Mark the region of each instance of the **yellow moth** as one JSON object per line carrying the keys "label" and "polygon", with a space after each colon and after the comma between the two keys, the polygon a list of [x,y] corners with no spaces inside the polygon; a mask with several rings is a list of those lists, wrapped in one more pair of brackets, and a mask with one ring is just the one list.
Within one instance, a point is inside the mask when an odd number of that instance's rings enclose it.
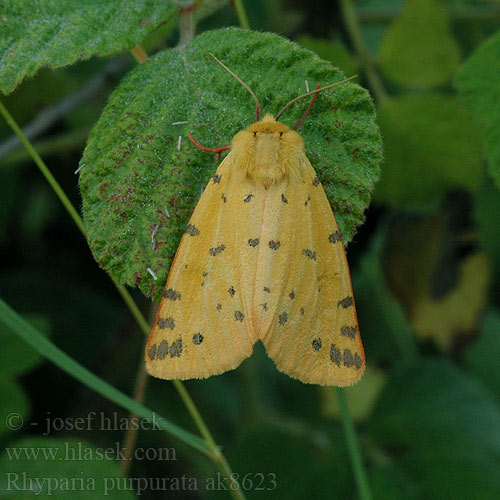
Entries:
{"label": "yellow moth", "polygon": [[[359,380],[365,368],[365,358],[358,325],[349,270],[341,235],[323,188],[304,151],[304,142],[299,134],[269,114],[233,136],[229,153],[220,164],[197,204],[178,249],[168,277],[166,286],[146,348],[146,368],[151,375],[164,379],[188,379],[209,377],[235,368],[252,353],[254,344],[260,339],[279,370],[303,382],[323,385],[348,386]],[[250,90],[259,108],[259,101]]]}

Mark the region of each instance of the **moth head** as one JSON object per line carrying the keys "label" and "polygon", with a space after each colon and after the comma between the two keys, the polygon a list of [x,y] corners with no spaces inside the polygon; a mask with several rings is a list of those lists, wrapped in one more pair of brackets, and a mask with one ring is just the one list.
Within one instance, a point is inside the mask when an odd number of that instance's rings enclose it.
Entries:
{"label": "moth head", "polygon": [[257,121],[248,127],[245,132],[248,132],[247,142],[249,138],[253,143],[253,147],[257,153],[263,154],[268,162],[272,160],[268,156],[274,152],[284,149],[288,150],[288,154],[292,154],[291,147],[296,147],[298,152],[303,151],[303,142],[299,134],[283,123],[276,120],[272,114],[266,114],[261,121]]}
{"label": "moth head", "polygon": [[300,135],[283,123],[276,121],[272,115],[266,115],[263,119],[254,123],[244,130],[235,135],[232,142],[231,153],[234,160],[234,164],[241,174],[268,187],[272,184],[281,180],[286,177],[290,178],[295,176],[305,161],[304,144]]}

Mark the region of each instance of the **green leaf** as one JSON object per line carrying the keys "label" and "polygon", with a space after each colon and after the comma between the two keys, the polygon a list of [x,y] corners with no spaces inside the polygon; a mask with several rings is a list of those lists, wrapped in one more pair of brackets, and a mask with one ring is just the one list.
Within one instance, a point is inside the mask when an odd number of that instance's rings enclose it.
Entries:
{"label": "green leaf", "polygon": [[[307,79],[311,88],[344,79],[344,74],[308,51],[276,35],[230,28],[203,33],[182,51],[168,50],[158,54],[146,63],[135,68],[115,91],[91,134],[81,162],[80,184],[83,203],[83,214],[90,246],[97,261],[119,283],[139,286],[145,294],[158,298],[163,290],[171,261],[182,233],[202,190],[218,164],[214,155],[198,150],[186,139],[189,131],[203,145],[213,147],[229,144],[235,133],[253,123],[255,104],[246,90],[209,56],[210,50],[249,85],[261,100],[265,112],[277,113],[282,106],[303,92]],[[381,152],[380,137],[374,121],[374,108],[367,92],[355,84],[348,83],[320,94],[312,111],[300,130],[306,144],[307,155],[315,168],[330,199],[339,224],[347,239],[352,237],[370,200],[370,192],[379,172]],[[284,121],[293,126],[308,106],[306,99],[285,112]],[[156,274],[157,281],[149,274],[148,268]]]}
{"label": "green leaf", "polygon": [[498,361],[500,358],[500,313],[495,310],[491,310],[485,315],[482,326],[477,339],[468,351],[465,358],[465,362],[471,373],[481,380],[483,384],[500,398],[500,378],[494,375],[498,370]]}
{"label": "green leaf", "polygon": [[500,79],[500,31],[481,45],[464,64],[457,76],[456,83],[461,97],[471,112],[475,119],[483,128],[485,154],[489,163],[490,172],[499,187],[500,185],[500,87],[498,83]]}
{"label": "green leaf", "polygon": [[367,426],[373,437],[386,446],[404,448],[426,450],[439,449],[499,458],[500,454],[500,412],[497,402],[478,384],[469,378],[448,362],[422,359],[420,363],[407,370],[395,374],[389,379]]}
{"label": "green leaf", "polygon": [[53,0],[49,1],[35,0],[3,0],[0,12],[0,24],[2,28],[0,32],[0,90],[8,94],[27,76],[32,76],[43,66],[58,68],[95,55],[103,56],[134,47],[149,33],[176,13],[176,7],[169,0],[128,0],[124,2],[104,2],[100,0]]}
{"label": "green leaf", "polygon": [[459,63],[460,55],[458,46],[451,34],[449,27],[449,17],[445,6],[437,0],[409,0],[403,8],[401,14],[387,30],[381,44],[378,60],[381,69],[388,78],[401,85],[409,87],[431,88],[448,83],[454,75]]}
{"label": "green leaf", "polygon": [[427,207],[432,203],[437,203],[448,190],[458,187],[474,190],[479,186],[481,179],[481,146],[479,132],[471,123],[469,115],[455,98],[443,95],[407,95],[389,100],[379,110],[379,122],[384,139],[386,159],[381,179],[377,186],[375,197],[376,201],[396,207],[415,208]]}
{"label": "green leaf", "polygon": [[[42,359],[41,355],[34,349],[29,346],[12,331],[4,326],[4,324],[0,324],[0,344],[2,347],[0,350],[0,364],[3,374],[16,375],[29,371],[39,363]],[[42,316],[34,316],[28,318],[29,322],[36,328],[47,338],[50,331],[48,321]]]}
{"label": "green leaf", "polygon": [[0,436],[19,429],[23,427],[30,408],[30,402],[23,389],[17,382],[5,373],[0,373]]}
{"label": "green leaf", "polygon": [[9,444],[0,460],[0,498],[20,500],[38,498],[70,498],[74,500],[84,500],[104,497],[111,500],[131,500],[136,498],[133,487],[138,485],[122,477],[119,464],[119,454],[117,459],[116,447],[96,448],[90,442],[73,440],[63,440],[48,438],[30,437]]}

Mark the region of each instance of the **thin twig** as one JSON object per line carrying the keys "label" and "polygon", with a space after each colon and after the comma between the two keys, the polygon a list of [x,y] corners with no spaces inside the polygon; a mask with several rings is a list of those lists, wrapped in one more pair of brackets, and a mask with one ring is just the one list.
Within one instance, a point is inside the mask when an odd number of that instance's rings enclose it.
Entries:
{"label": "thin twig", "polygon": [[[48,156],[65,151],[82,150],[87,140],[89,132],[89,128],[83,127],[79,129],[63,132],[60,134],[36,141],[33,145],[41,156]],[[13,152],[2,160],[2,168],[12,166],[32,159],[25,148]]]}
{"label": "thin twig", "polygon": [[195,38],[196,32],[196,25],[197,27],[195,11],[196,9],[196,4],[193,2],[192,4],[185,7],[180,7],[178,14],[178,18],[180,34],[179,41],[176,48],[180,50],[184,49],[187,44]]}
{"label": "thin twig", "polygon": [[[113,76],[119,73],[126,67],[127,63],[126,59],[119,59],[111,62],[97,75],[92,78],[73,94],[61,100],[54,105],[41,111],[33,120],[22,129],[25,136],[31,141],[42,134],[60,119],[65,117],[74,109],[84,102],[90,99],[103,89],[108,79]],[[0,161],[22,145],[21,141],[18,136],[14,134],[3,142],[0,146]]]}
{"label": "thin twig", "polygon": [[[138,426],[132,424],[140,417],[135,413],[133,412],[129,414],[129,422],[131,424],[127,426],[127,430],[123,440],[122,448],[123,452],[123,458],[121,462],[121,470],[124,477],[127,477],[130,471],[132,464],[132,460],[138,435]],[[145,364],[142,358],[137,372],[133,398],[133,400],[141,404],[144,402],[144,397],[148,379],[147,373],[145,368]]]}
{"label": "thin twig", "polygon": [[0,102],[0,112],[8,124],[17,135],[24,146],[27,150],[58,197],[83,235],[85,236],[86,232],[82,221],[78,213],[66,195],[63,190],[50,171],[24,134],[14,119],[10,114],[1,101]]}
{"label": "thin twig", "polygon": [[361,29],[355,6],[352,0],[340,0],[340,4],[345,25],[349,34],[351,41],[365,72],[370,87],[379,103],[384,102],[388,97],[381,78],[376,69],[370,53],[363,40]]}

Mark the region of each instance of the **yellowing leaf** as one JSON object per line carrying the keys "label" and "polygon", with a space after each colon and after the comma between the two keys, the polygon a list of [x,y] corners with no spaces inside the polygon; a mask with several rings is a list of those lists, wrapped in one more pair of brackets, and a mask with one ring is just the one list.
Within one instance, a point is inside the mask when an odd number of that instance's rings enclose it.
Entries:
{"label": "yellowing leaf", "polygon": [[478,318],[486,303],[489,281],[490,268],[488,260],[484,253],[477,253],[469,256],[461,263],[459,279],[456,287],[446,295],[438,299],[433,299],[427,296],[417,303],[411,315],[411,322],[418,336],[425,339],[430,338],[444,350],[448,350],[454,338],[457,334],[471,333],[475,330]]}
{"label": "yellowing leaf", "polygon": [[[372,365],[367,365],[363,378],[363,383],[344,389],[348,407],[352,417],[358,421],[366,420],[370,415],[373,408],[384,386],[387,377],[383,372]],[[336,419],[340,418],[340,410],[337,397],[335,391],[330,387],[320,387],[322,398],[322,412],[325,417],[332,419]]]}

